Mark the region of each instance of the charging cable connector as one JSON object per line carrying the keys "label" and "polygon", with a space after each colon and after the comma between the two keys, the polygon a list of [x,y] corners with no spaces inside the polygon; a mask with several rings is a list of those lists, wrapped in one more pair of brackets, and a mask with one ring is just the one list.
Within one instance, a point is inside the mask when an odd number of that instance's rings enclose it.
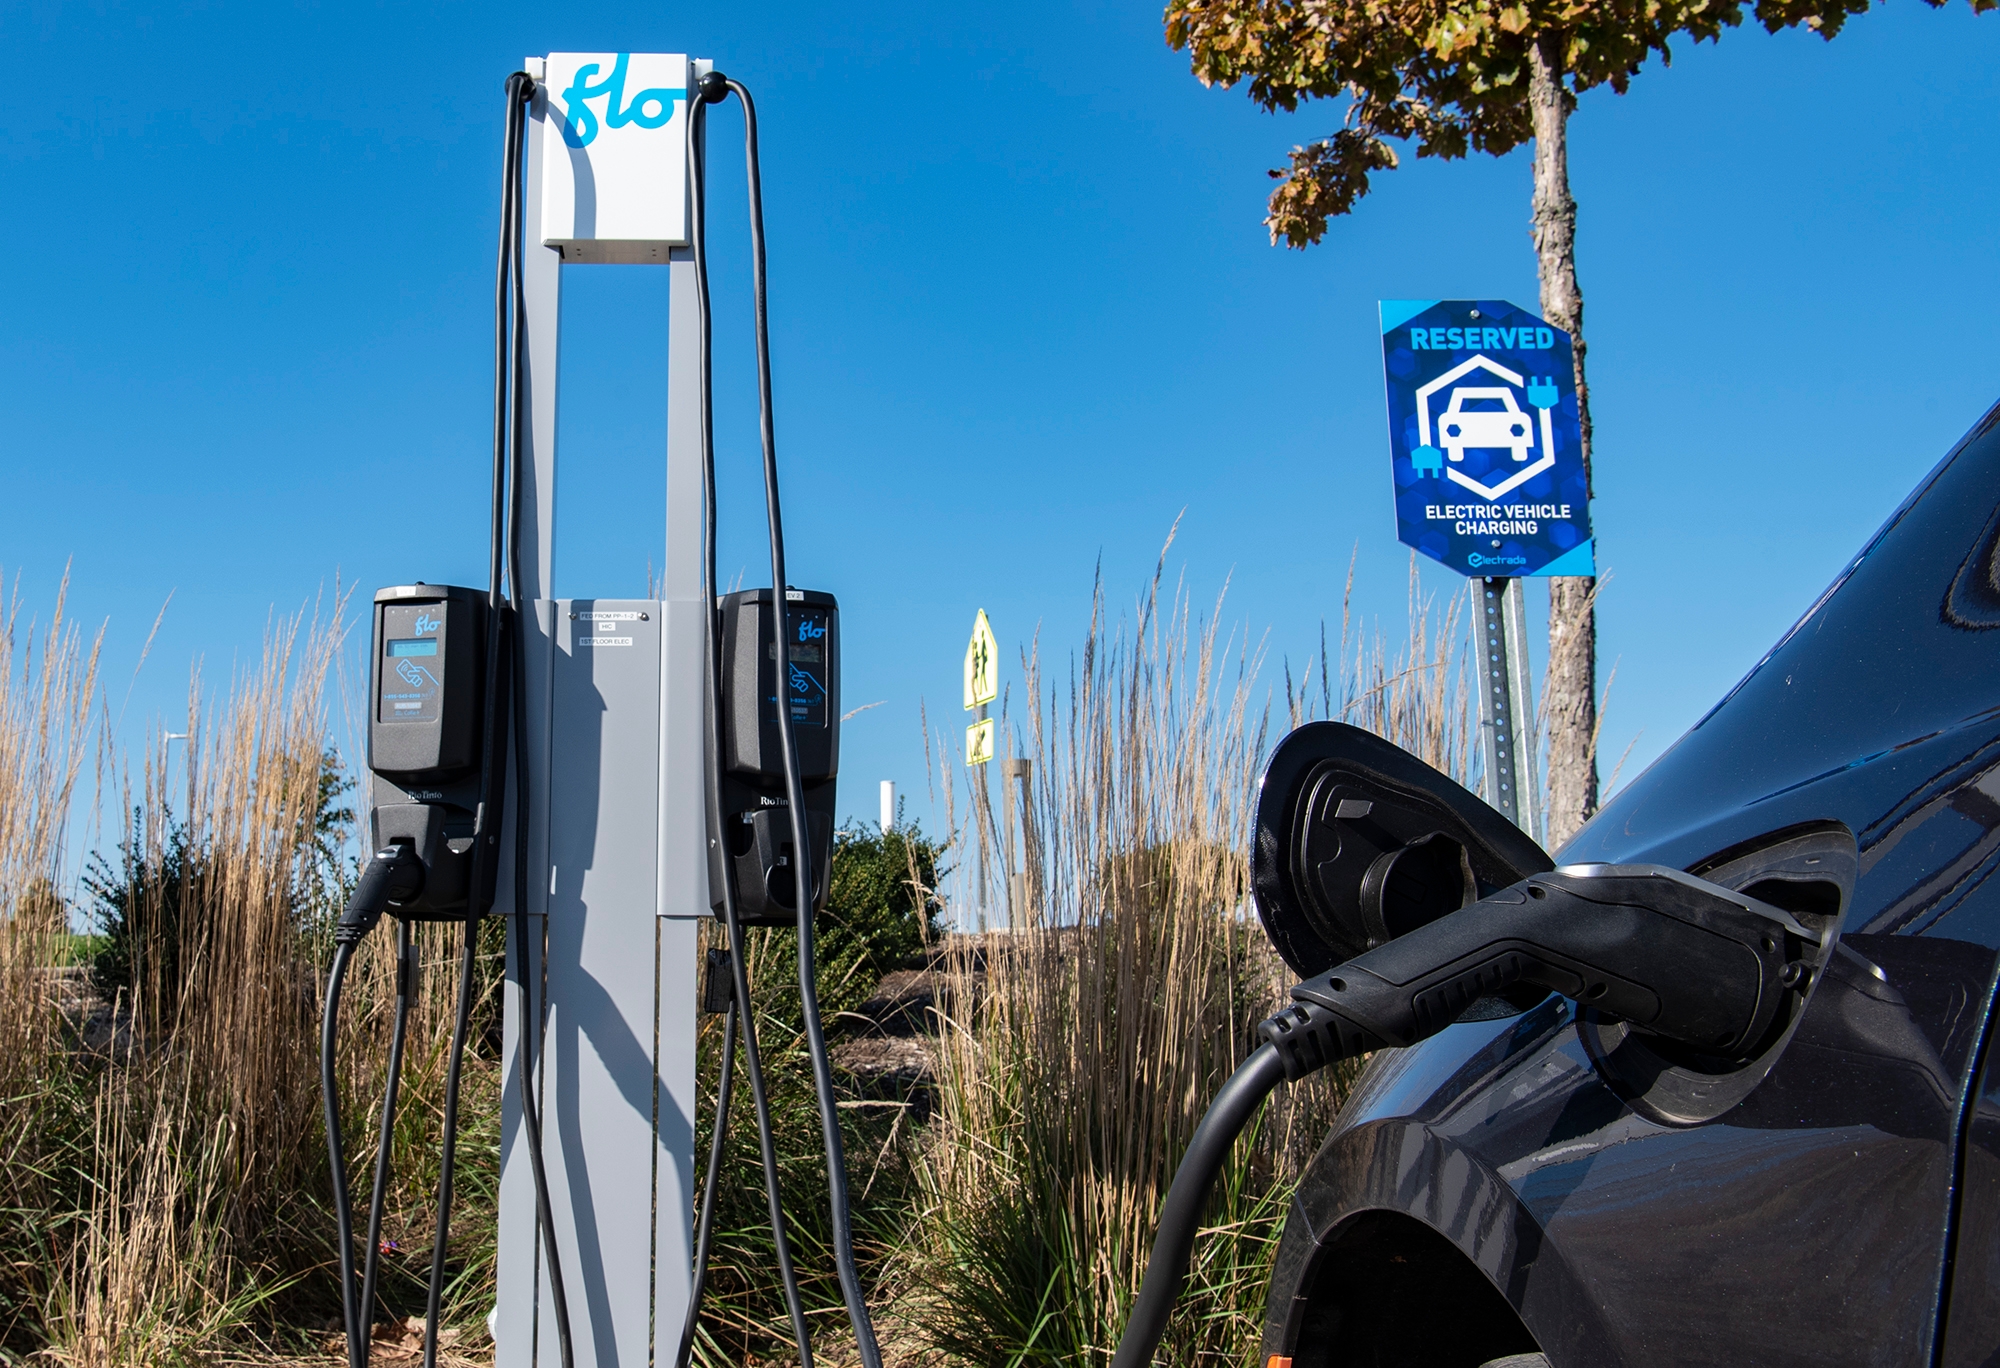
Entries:
{"label": "charging cable connector", "polygon": [[337,946],[357,944],[365,939],[391,905],[406,902],[420,894],[425,884],[425,868],[410,844],[397,842],[376,851],[362,869],[354,891],[336,926],[334,935]]}
{"label": "charging cable connector", "polygon": [[1224,1086],[1194,1133],[1165,1200],[1146,1274],[1111,1368],[1149,1368],[1184,1278],[1201,1216],[1231,1146],[1269,1092],[1344,1060],[1429,1039],[1459,1019],[1475,1000],[1524,984],[1551,990],[1651,1035],[1727,1059],[1743,1059],[1765,1049],[1801,1004],[1812,966],[1832,950],[1828,939],[1779,908],[1668,867],[1586,865],[1531,876],[1294,986],[1291,1004],[1258,1027],[1262,1041]]}

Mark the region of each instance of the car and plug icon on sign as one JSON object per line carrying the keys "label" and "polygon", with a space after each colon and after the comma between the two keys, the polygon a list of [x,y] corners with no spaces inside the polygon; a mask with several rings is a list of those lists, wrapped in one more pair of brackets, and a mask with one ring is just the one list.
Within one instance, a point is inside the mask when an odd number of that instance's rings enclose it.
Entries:
{"label": "car and plug icon on sign", "polygon": [[[1417,390],[1420,444],[1409,457],[1418,479],[1446,477],[1489,500],[1498,498],[1554,464],[1550,411],[1561,397],[1553,377],[1524,377],[1480,354],[1458,365]],[[1464,462],[1467,450],[1506,451],[1518,469],[1495,484],[1486,484],[1452,467]],[[1456,385],[1452,382],[1482,369],[1505,385]],[[1444,410],[1437,415],[1435,435],[1430,408],[1432,397],[1447,386],[1452,386]],[[1516,403],[1516,391],[1523,392],[1539,421]],[[1530,459],[1539,444],[1540,459]]]}

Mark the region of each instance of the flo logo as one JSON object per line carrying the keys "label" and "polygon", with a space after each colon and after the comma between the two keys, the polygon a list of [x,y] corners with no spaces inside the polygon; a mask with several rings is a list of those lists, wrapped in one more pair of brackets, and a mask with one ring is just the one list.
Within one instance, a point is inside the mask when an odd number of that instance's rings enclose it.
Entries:
{"label": "flo logo", "polygon": [[607,98],[602,124],[616,130],[632,123],[644,129],[657,129],[670,122],[675,101],[686,98],[685,87],[656,87],[639,90],[627,101],[624,90],[631,54],[617,54],[610,75],[595,81],[602,65],[593,61],[577,67],[569,87],[562,93],[565,117],[561,128],[566,144],[577,149],[588,147],[597,137],[601,122],[589,102],[600,97]]}

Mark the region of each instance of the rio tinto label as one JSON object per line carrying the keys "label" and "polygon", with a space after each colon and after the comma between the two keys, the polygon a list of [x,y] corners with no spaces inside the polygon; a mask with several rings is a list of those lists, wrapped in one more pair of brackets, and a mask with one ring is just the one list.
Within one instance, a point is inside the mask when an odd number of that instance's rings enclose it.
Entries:
{"label": "rio tinto label", "polygon": [[690,64],[687,56],[637,53],[567,53],[549,55],[538,110],[541,168],[541,235],[544,245],[562,250],[565,260],[588,262],[666,262],[668,247],[687,243],[686,126]]}

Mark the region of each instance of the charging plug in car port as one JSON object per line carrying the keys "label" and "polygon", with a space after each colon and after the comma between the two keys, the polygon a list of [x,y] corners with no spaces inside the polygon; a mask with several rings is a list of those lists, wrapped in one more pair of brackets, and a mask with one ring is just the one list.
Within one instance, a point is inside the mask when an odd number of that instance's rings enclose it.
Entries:
{"label": "charging plug in car port", "polygon": [[[1799,1008],[1781,982],[1797,961],[1830,953],[1832,927],[1812,927],[1793,914],[1676,869],[1658,865],[1576,865],[1530,876],[1308,979],[1291,989],[1291,1005],[1259,1025],[1264,1040],[1222,1087],[1191,1141],[1167,1195],[1148,1271],[1112,1368],[1141,1368],[1150,1361],[1187,1264],[1200,1214],[1229,1146],[1271,1089],[1368,1051],[1409,1046],[1445,1030],[1476,1001],[1518,984],[1531,984],[1598,1007],[1642,1032],[1733,1062],[1752,1062],[1797,1019]],[[1793,974],[1793,982],[1810,986],[1813,976]]]}
{"label": "charging plug in car port", "polygon": [[1713,1120],[1741,1103],[1769,1074],[1790,1043],[1823,976],[1830,972],[1859,866],[1855,838],[1844,825],[1829,822],[1785,829],[1729,849],[1694,865],[1693,871],[1706,881],[1784,910],[1811,934],[1786,937],[1786,963],[1777,980],[1781,990],[1778,1008],[1763,1039],[1748,1053],[1720,1053],[1652,1033],[1583,1002],[1578,1013],[1578,1035],[1600,1076],[1634,1111],[1664,1125],[1694,1125]]}
{"label": "charging plug in car port", "polygon": [[[1299,727],[1276,747],[1260,784],[1250,867],[1258,912],[1280,956],[1304,979],[1387,944],[1519,881],[1553,869],[1549,855],[1477,796],[1389,742],[1341,723],[1321,722]],[[1692,875],[1790,914],[1806,933],[1777,948],[1785,956],[1774,985],[1780,999],[1768,1034],[1744,1055],[1663,1038],[1612,1014],[1604,982],[1577,984],[1580,1032],[1607,1082],[1643,1113],[1674,1124],[1711,1119],[1749,1095],[1790,1037],[1838,936],[1856,872],[1855,839],[1837,822],[1785,828],[1723,851],[1690,867]],[[1519,1014],[1547,998],[1548,988],[1524,979],[1493,989],[1466,1005],[1458,1020],[1491,1020]]]}

